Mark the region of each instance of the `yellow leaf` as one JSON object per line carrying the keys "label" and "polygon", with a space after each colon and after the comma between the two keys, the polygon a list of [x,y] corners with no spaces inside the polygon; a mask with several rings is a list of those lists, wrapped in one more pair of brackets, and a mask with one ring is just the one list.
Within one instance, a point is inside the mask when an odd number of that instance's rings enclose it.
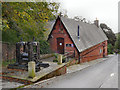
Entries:
{"label": "yellow leaf", "polygon": [[8,24],[7,23],[7,28],[9,28]]}

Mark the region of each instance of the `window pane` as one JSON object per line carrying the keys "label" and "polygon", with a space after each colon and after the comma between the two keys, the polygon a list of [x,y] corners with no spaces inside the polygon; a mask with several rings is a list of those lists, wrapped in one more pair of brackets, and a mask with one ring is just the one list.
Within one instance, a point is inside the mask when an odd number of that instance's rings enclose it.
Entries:
{"label": "window pane", "polygon": [[66,44],[66,47],[68,47],[68,44]]}
{"label": "window pane", "polygon": [[73,44],[66,44],[66,47],[73,47]]}

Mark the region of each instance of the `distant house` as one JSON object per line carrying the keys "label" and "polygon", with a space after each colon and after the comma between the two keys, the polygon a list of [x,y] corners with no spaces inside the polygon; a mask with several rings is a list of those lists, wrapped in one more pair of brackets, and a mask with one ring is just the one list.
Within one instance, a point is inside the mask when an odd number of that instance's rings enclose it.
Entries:
{"label": "distant house", "polygon": [[100,58],[107,56],[107,41],[108,39],[102,30],[99,26],[99,21],[97,20],[94,21],[94,24],[90,24],[80,21],[76,21],[76,20],[64,17],[60,17],[58,16],[55,22],[52,27],[51,31],[48,38],[49,44],[50,42],[50,47],[52,51],[57,53],[64,54],[66,52],[76,51],[75,52],[75,56],[76,58],[80,58],[80,62],[84,62],[89,61]]}

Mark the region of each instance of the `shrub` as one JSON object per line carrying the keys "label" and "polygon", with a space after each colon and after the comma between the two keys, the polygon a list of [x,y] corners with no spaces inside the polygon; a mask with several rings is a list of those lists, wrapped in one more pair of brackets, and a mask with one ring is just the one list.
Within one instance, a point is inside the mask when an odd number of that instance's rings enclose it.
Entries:
{"label": "shrub", "polygon": [[113,54],[113,46],[110,44],[108,44],[108,54]]}
{"label": "shrub", "polygon": [[53,62],[58,62],[58,60],[56,59],[54,59]]}
{"label": "shrub", "polygon": [[55,58],[57,59],[58,53],[54,53]]}
{"label": "shrub", "polygon": [[16,59],[11,59],[13,60],[8,60],[4,61],[3,59],[2,64],[2,66],[6,67],[10,64],[14,64],[16,61]]}
{"label": "shrub", "polygon": [[40,43],[40,54],[49,54],[50,52],[50,47],[48,42],[44,40],[41,40]]}

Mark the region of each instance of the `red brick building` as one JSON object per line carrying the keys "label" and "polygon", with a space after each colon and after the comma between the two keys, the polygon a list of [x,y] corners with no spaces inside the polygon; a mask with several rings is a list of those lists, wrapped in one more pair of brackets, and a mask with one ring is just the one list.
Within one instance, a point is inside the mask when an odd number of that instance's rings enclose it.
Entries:
{"label": "red brick building", "polygon": [[96,20],[95,19],[94,24],[89,24],[81,21],[77,21],[69,18],[64,17],[60,17],[58,16],[53,26],[49,35],[48,40],[50,44],[51,49],[52,51],[57,53],[64,54],[66,52],[71,52],[75,51],[75,57],[80,59],[80,62],[83,62],[92,60],[96,59],[101,58],[107,55],[107,40],[108,40],[106,36],[102,30],[99,26],[98,22],[100,21]]}

